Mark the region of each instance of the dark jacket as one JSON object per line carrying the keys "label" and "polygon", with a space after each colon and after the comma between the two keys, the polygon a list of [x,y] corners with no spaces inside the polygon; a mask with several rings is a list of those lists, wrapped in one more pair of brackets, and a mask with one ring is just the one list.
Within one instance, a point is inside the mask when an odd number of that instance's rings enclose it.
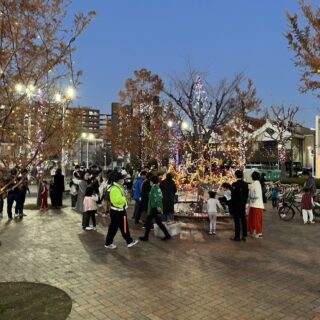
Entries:
{"label": "dark jacket", "polygon": [[236,214],[242,210],[242,211],[245,209],[248,198],[249,191],[248,186],[248,184],[242,180],[238,180],[232,184],[231,194],[231,198],[230,202],[231,206],[231,212],[232,214]]}
{"label": "dark jacket", "polygon": [[59,174],[55,174],[53,180],[53,186],[54,192],[57,192],[62,194],[65,190],[64,179],[64,175]]}
{"label": "dark jacket", "polygon": [[162,192],[163,196],[163,213],[166,214],[173,214],[174,212],[174,207],[175,195],[177,191],[177,189],[174,181],[170,179],[164,179],[160,184],[160,188]]}
{"label": "dark jacket", "polygon": [[263,178],[261,178],[260,181],[261,186],[262,190],[262,193],[263,203],[267,203],[267,199],[266,195],[267,191],[265,183],[266,180]]}
{"label": "dark jacket", "polygon": [[142,185],[141,192],[141,210],[147,212],[148,207],[149,195],[150,190],[151,192],[151,188],[150,181],[149,180],[145,180]]}

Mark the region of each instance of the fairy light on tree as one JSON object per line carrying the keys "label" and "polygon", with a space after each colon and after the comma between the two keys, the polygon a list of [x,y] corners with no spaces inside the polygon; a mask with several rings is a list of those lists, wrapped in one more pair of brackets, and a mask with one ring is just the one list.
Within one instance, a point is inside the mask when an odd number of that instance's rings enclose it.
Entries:
{"label": "fairy light on tree", "polygon": [[[41,154],[43,155],[44,147],[53,136],[62,134],[58,129],[61,125],[62,116],[61,109],[62,101],[53,101],[54,90],[71,78],[73,88],[78,86],[81,72],[74,72],[71,59],[72,45],[89,24],[95,12],[90,12],[86,15],[80,13],[76,15],[73,26],[68,31],[63,24],[67,13],[67,1],[59,0],[51,2],[40,0],[38,1],[23,1],[18,6],[16,1],[2,1],[0,20],[1,33],[0,38],[0,102],[5,106],[0,115],[0,140],[8,143],[11,147],[11,152],[3,152],[4,148],[1,144],[1,165],[8,169],[11,164],[19,164],[26,168],[30,168]],[[40,106],[38,96],[41,94],[43,100]],[[30,146],[30,150],[25,151],[26,145]],[[47,156],[53,156],[47,151]],[[29,121],[26,127],[25,120]]]}

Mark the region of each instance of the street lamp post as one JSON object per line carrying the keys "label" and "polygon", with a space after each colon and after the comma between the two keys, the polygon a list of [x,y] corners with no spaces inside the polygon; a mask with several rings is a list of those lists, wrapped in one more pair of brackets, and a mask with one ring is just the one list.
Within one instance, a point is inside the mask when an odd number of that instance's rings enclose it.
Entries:
{"label": "street lamp post", "polygon": [[95,140],[95,136],[91,133],[82,133],[82,138],[86,140],[87,142],[87,146],[86,150],[87,148],[86,161],[86,168],[89,169],[89,141],[93,141]]}

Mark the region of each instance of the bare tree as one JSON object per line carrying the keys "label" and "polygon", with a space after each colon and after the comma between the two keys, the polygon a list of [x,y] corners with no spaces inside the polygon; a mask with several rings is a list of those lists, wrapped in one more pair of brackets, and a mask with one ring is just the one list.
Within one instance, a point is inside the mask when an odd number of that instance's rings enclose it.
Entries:
{"label": "bare tree", "polygon": [[296,66],[302,70],[301,80],[304,85],[299,89],[304,93],[310,90],[314,91],[320,88],[320,83],[319,79],[320,67],[320,10],[319,5],[317,8],[313,8],[311,4],[306,4],[304,0],[299,0],[300,8],[303,14],[303,15],[300,19],[296,13],[292,14],[288,13],[287,16],[289,23],[289,29],[286,34],[290,48],[292,49],[295,54],[294,60]]}
{"label": "bare tree", "polygon": [[259,112],[260,110],[261,99],[257,98],[256,93],[256,89],[254,88],[252,80],[248,79],[246,88],[242,90],[239,86],[235,88],[237,94],[231,99],[230,103],[234,112],[232,118],[221,131],[220,135],[224,144],[228,149],[228,155],[231,159],[232,163],[241,169],[245,167],[249,153],[251,143],[253,142],[251,133],[255,130],[255,119],[251,119],[250,115]]}
{"label": "bare tree", "polygon": [[281,166],[281,175],[284,179],[286,175],[286,169],[285,164],[289,157],[288,156],[287,148],[290,143],[290,156],[292,160],[292,140],[294,131],[298,125],[295,118],[297,113],[300,109],[297,107],[290,107],[286,108],[283,106],[271,106],[271,114],[267,115],[270,121],[274,128],[274,129],[270,128],[266,130],[266,133],[269,137],[278,142],[278,156],[279,162]]}
{"label": "bare tree", "polygon": [[203,80],[200,75],[201,73],[193,69],[189,69],[184,78],[173,77],[171,80],[171,89],[165,88],[164,92],[171,100],[174,105],[177,116],[191,124],[192,130],[193,145],[195,149],[201,149],[200,145],[208,143],[212,134],[220,129],[229,121],[237,105],[230,103],[236,94],[236,89],[240,84],[243,78],[242,74],[237,74],[233,80],[229,82],[225,79],[220,81],[216,87],[212,87],[209,83]]}

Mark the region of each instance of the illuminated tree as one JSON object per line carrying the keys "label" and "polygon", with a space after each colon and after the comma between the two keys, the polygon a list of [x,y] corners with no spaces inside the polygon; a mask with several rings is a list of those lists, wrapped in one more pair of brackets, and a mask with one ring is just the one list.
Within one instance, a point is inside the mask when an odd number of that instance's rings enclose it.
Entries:
{"label": "illuminated tree", "polygon": [[237,105],[230,103],[236,94],[236,89],[240,84],[242,80],[242,75],[236,75],[234,79],[230,82],[224,79],[220,81],[216,87],[213,87],[200,76],[200,73],[190,68],[184,78],[172,78],[170,89],[163,90],[171,100],[174,105],[176,114],[183,121],[190,124],[192,135],[192,148],[197,152],[201,150],[203,146],[207,144],[211,138],[212,134],[216,133],[226,125],[234,112]]}
{"label": "illuminated tree", "polygon": [[230,103],[234,112],[230,121],[221,131],[222,142],[224,146],[222,144],[222,151],[226,146],[225,154],[238,168],[243,169],[246,165],[249,154],[250,146],[252,142],[252,137],[251,133],[256,129],[253,118],[252,120],[249,114],[257,113],[260,109],[261,100],[256,97],[256,90],[253,86],[253,81],[248,80],[246,89],[242,90],[239,86],[235,88],[236,92],[235,97],[231,99]]}
{"label": "illuminated tree", "polygon": [[44,158],[53,155],[50,151],[50,140],[60,139],[59,147],[70,145],[72,139],[67,135],[66,112],[70,103],[75,97],[75,89],[79,84],[79,79],[81,72],[75,72],[71,55],[74,50],[72,44],[88,25],[95,12],[91,12],[86,16],[80,13],[75,16],[73,26],[67,30],[63,24],[70,1],[56,0],[48,1],[44,0],[24,1],[0,0],[0,131],[1,165],[7,167],[18,164],[22,167],[38,166]]}

